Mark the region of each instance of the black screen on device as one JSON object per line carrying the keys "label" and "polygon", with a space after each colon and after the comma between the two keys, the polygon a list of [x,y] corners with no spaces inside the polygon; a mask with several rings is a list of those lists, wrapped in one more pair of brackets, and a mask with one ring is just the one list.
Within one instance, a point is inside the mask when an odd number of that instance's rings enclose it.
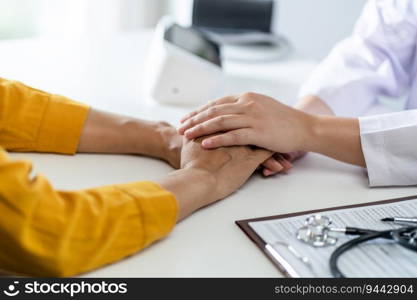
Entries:
{"label": "black screen on device", "polygon": [[192,28],[187,28],[180,26],[176,24],[172,24],[165,32],[164,38],[171,43],[182,49],[221,67],[220,52],[218,45],[213,42],[208,40],[204,35],[204,34],[197,30]]}
{"label": "black screen on device", "polygon": [[272,0],[194,0],[192,20],[193,26],[200,27],[217,31],[255,31],[270,32],[271,30],[274,1]]}

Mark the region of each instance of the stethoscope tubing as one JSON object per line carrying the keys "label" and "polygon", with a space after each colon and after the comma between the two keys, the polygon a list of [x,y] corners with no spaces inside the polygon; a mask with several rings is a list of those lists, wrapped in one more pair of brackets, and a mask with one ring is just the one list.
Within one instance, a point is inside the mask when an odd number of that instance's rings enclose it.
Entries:
{"label": "stethoscope tubing", "polygon": [[368,229],[359,228],[355,227],[345,227],[344,229],[344,233],[347,235],[362,235],[374,233],[379,232],[381,231],[377,231]]}
{"label": "stethoscope tubing", "polygon": [[346,242],[340,246],[336,248],[331,255],[329,262],[330,270],[332,274],[335,278],[344,278],[346,277],[340,270],[337,263],[341,255],[356,246],[367,241],[379,238],[383,238],[395,241],[395,242],[408,249],[413,251],[417,251],[416,245],[411,245],[407,239],[401,236],[402,234],[417,230],[416,226],[411,227],[404,227],[399,229],[380,231],[367,230],[356,228],[351,228],[351,233],[346,234],[354,234],[355,230],[360,236],[351,240]]}
{"label": "stethoscope tubing", "polygon": [[340,270],[337,265],[339,257],[344,253],[356,246],[360,244],[377,238],[381,238],[392,239],[392,230],[387,230],[385,231],[373,231],[369,233],[363,234],[356,238],[346,242],[340,246],[336,248],[331,255],[329,262],[331,272],[334,278],[344,278],[346,277]]}

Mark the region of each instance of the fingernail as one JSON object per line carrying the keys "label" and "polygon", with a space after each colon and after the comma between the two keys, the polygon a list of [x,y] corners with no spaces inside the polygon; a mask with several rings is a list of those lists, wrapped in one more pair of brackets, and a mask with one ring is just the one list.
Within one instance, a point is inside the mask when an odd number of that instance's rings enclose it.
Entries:
{"label": "fingernail", "polygon": [[283,170],[284,168],[281,164],[276,161],[274,161],[274,164],[278,172]]}
{"label": "fingernail", "polygon": [[213,141],[210,139],[205,139],[207,140],[203,140],[202,145],[205,147],[209,147],[213,145]]}
{"label": "fingernail", "polygon": [[284,168],[280,163],[275,160],[273,162],[274,167],[279,171],[280,171]]}
{"label": "fingernail", "polygon": [[193,129],[189,129],[185,131],[184,134],[187,138],[188,138],[192,137]]}
{"label": "fingernail", "polygon": [[186,123],[184,124],[183,125],[179,127],[179,130],[184,134],[187,129],[187,124]]}
{"label": "fingernail", "polygon": [[263,173],[265,177],[266,176],[270,176],[273,172],[268,169],[264,169]]}

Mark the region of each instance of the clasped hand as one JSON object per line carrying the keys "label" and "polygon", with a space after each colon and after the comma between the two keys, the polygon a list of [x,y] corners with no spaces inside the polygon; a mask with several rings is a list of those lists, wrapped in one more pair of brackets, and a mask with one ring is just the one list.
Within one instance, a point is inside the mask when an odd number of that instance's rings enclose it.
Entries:
{"label": "clasped hand", "polygon": [[302,155],[307,148],[306,142],[309,137],[309,129],[312,122],[310,115],[283,104],[270,97],[253,93],[246,93],[240,96],[225,97],[212,102],[187,115],[181,120],[182,124],[178,131],[188,139],[192,139],[218,133],[214,136],[203,138],[202,145],[205,149],[210,149],[227,146],[244,145],[254,145],[276,153],[273,157],[264,162],[264,175],[270,175],[284,170],[288,170],[291,166],[291,161]]}

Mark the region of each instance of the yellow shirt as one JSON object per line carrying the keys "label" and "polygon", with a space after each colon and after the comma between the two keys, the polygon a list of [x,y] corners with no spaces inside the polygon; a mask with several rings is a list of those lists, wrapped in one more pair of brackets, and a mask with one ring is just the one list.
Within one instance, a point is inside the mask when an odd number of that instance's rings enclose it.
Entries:
{"label": "yellow shirt", "polygon": [[173,195],[152,182],[139,182],[109,186],[77,191],[56,191],[44,176],[30,177],[31,165],[29,161],[11,161],[4,150],[50,152],[69,154],[75,153],[89,107],[57,95],[52,95],[26,86],[18,82],[0,79],[0,269],[19,274],[39,276],[69,276],[88,271],[123,258],[136,252],[169,233],[175,224],[178,207]]}

